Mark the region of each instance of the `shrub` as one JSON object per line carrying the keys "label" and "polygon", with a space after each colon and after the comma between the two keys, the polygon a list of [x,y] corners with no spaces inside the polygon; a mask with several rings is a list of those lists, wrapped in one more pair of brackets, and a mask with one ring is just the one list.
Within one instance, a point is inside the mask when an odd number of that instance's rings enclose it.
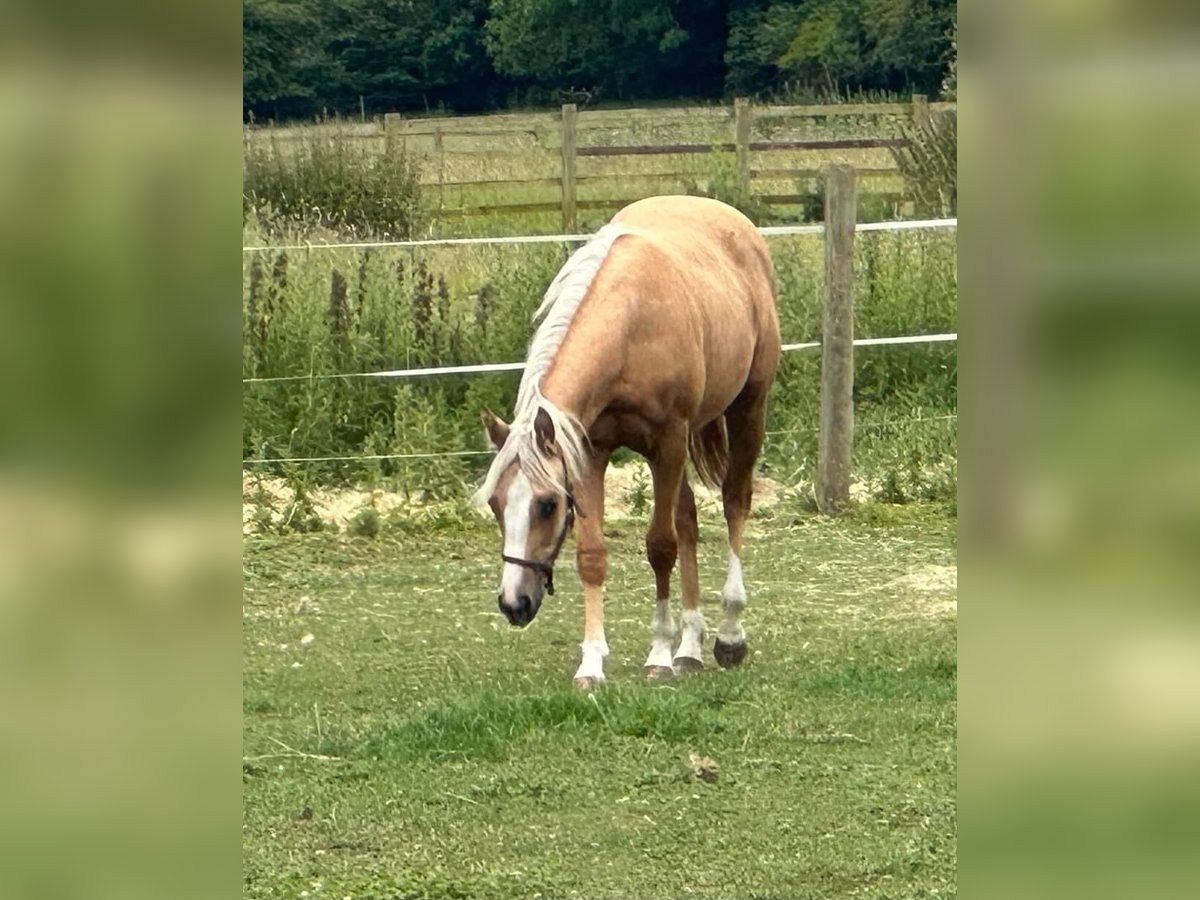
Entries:
{"label": "shrub", "polygon": [[324,228],[404,239],[418,233],[422,223],[420,170],[417,162],[399,144],[389,143],[381,154],[367,148],[365,142],[332,125],[331,129],[306,129],[293,149],[284,150],[278,140],[250,142],[244,153],[243,217],[253,216],[268,234],[298,227],[303,229]]}
{"label": "shrub", "polygon": [[[805,222],[815,223],[824,222],[825,187],[823,174],[819,174],[814,178],[802,178],[795,182],[797,195],[801,197],[800,206],[800,219]],[[887,195],[869,192],[863,189],[863,184],[860,180],[856,193],[856,224],[885,221],[894,218],[893,206]]]}
{"label": "shrub", "polygon": [[289,531],[301,533],[323,531],[324,525],[308,493],[303,478],[290,479],[291,486],[294,492],[293,498],[284,508],[281,520],[276,528],[281,534]]}
{"label": "shrub", "polygon": [[371,506],[367,506],[360,510],[349,522],[347,526],[347,531],[354,536],[372,538],[378,536],[381,524],[381,518],[378,510]]}
{"label": "shrub", "polygon": [[703,183],[696,179],[685,179],[684,184],[685,192],[690,195],[707,197],[718,200],[734,207],[758,224],[768,224],[778,218],[777,214],[754,197],[748,186],[742,186],[735,154],[715,149],[706,156]]}
{"label": "shrub", "polygon": [[905,180],[906,190],[913,202],[918,215],[950,216],[956,214],[957,200],[957,118],[954,110],[935,114],[915,125],[901,126],[902,133],[907,142],[906,146],[892,149],[892,153]]}

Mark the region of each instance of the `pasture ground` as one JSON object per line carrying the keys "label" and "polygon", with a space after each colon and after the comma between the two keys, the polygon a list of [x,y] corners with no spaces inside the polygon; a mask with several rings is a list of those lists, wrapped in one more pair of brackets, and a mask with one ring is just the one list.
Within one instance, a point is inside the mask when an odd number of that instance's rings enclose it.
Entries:
{"label": "pasture ground", "polygon": [[[947,897],[956,893],[956,521],[943,504],[867,505],[831,521],[784,501],[753,518],[745,552],[751,656],[741,671],[720,672],[709,657],[705,673],[647,685],[641,677],[652,607],[652,581],[636,517],[612,522],[609,532],[608,686],[589,698],[571,688],[583,613],[568,544],[557,591],[528,630],[511,630],[494,608],[499,538],[491,522],[409,531],[394,523],[373,540],[332,533],[248,536],[245,540],[244,653],[244,894],[249,897],[506,898],[511,897],[664,898]],[[706,616],[715,629],[726,551],[723,522],[708,512],[701,523],[701,574]],[[716,780],[697,778],[693,755],[712,760]]]}

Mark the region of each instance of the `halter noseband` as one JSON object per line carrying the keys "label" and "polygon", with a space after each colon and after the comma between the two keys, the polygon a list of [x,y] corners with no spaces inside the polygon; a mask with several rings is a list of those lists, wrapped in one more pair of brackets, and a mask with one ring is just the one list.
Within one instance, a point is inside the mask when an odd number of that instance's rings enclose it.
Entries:
{"label": "halter noseband", "polygon": [[568,481],[565,494],[567,510],[562,528],[548,560],[543,562],[523,559],[501,554],[504,562],[515,564],[540,572],[545,578],[547,594],[554,596],[553,567],[566,536],[574,522],[577,508],[571,487]]}

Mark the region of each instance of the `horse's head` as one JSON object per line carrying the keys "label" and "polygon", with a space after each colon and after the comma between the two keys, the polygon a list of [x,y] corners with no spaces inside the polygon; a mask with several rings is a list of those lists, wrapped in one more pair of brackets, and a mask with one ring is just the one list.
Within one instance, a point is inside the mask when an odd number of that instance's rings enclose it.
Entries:
{"label": "horse's head", "polygon": [[[503,542],[502,554],[503,566],[498,605],[513,626],[527,626],[538,613],[544,593],[554,594],[553,567],[566,535],[574,523],[575,503],[559,449],[555,443],[553,422],[543,409],[534,418],[532,439],[542,460],[556,461],[555,470],[563,474],[552,482],[532,477],[523,469],[519,450],[505,466],[503,458],[495,462],[504,468],[498,473],[487,501],[500,526]],[[488,439],[495,450],[502,451],[509,440],[517,440],[506,423],[485,409],[482,416]]]}

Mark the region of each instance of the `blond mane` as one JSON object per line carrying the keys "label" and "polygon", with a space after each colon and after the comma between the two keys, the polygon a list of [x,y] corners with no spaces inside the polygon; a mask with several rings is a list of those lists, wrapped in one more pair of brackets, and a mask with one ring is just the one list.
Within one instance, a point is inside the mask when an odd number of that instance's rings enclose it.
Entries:
{"label": "blond mane", "polygon": [[[487,503],[501,475],[516,458],[536,490],[561,490],[564,463],[568,480],[575,484],[582,478],[588,445],[587,431],[578,419],[546,399],[541,390],[542,381],[553,362],[578,309],[617,238],[629,231],[619,225],[609,224],[600,229],[593,238],[570,256],[548,288],[532,320],[543,319],[530,342],[508,438],[493,460],[486,477],[475,498],[478,504]],[[554,426],[555,440],[562,462],[542,452],[535,437],[533,423],[539,409],[546,412]]]}

